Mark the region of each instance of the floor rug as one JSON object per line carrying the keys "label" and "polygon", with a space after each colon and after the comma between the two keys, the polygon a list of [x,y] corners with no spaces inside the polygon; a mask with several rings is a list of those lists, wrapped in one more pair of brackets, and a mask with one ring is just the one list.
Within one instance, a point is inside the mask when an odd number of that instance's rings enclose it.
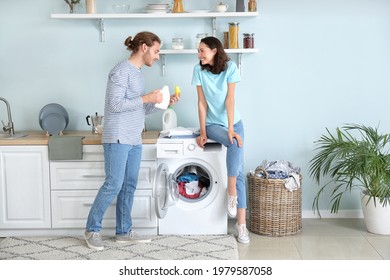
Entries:
{"label": "floor rug", "polygon": [[149,243],[129,243],[124,245],[116,243],[114,238],[109,238],[105,239],[105,249],[101,251],[92,250],[87,247],[83,237],[58,236],[50,237],[9,237],[0,242],[0,260],[132,260],[130,259],[139,260],[234,260],[238,259],[237,243],[234,237],[230,235],[193,235],[187,236],[165,235],[163,236],[157,236]]}

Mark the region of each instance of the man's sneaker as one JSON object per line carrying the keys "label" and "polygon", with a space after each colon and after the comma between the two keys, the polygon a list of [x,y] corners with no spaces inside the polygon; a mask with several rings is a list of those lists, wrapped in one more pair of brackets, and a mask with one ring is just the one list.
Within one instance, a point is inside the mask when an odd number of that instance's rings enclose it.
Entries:
{"label": "man's sneaker", "polygon": [[228,194],[227,195],[227,210],[229,217],[234,218],[237,216],[237,196],[232,196]]}
{"label": "man's sneaker", "polygon": [[152,239],[149,237],[145,236],[141,236],[136,233],[137,232],[131,231],[127,234],[123,235],[116,235],[116,242],[121,243],[136,242],[140,243],[144,243],[151,242]]}
{"label": "man's sneaker", "polygon": [[99,232],[91,232],[85,231],[84,236],[85,239],[88,247],[91,249],[98,250],[103,250],[104,248],[104,243],[101,237]]}
{"label": "man's sneaker", "polygon": [[246,227],[246,224],[239,224],[241,225],[235,224],[238,236],[238,242],[246,244],[250,242],[249,233]]}

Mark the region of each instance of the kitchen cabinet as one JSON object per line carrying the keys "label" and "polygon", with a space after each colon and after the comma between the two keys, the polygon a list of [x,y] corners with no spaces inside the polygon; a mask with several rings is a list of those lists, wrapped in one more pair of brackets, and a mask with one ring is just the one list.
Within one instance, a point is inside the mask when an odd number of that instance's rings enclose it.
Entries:
{"label": "kitchen cabinet", "polygon": [[[213,12],[187,13],[136,13],[114,14],[51,14],[51,18],[55,19],[76,20],[97,20],[100,31],[100,41],[105,43],[105,36],[106,32],[104,24],[104,20],[114,20],[119,19],[123,20],[144,19],[152,20],[157,19],[174,19],[183,20],[187,19],[192,20],[199,18],[207,18],[211,19],[211,32],[212,36],[216,36],[216,22],[217,18],[245,18],[258,16],[258,11],[254,12],[223,12],[225,13]],[[160,49],[161,63],[161,68],[162,76],[165,76],[165,72],[166,62],[165,55],[190,54],[194,54],[198,51],[195,49],[182,49],[178,50],[168,49]],[[259,50],[255,48],[247,49],[238,48],[240,49],[226,49],[226,52],[231,54],[236,53],[238,57],[238,68],[241,69],[242,63],[242,54],[256,53]]]}
{"label": "kitchen cabinet", "polygon": [[0,231],[4,229],[45,229],[51,227],[50,198],[49,164],[48,155],[48,148],[46,145],[42,146],[0,146]]}
{"label": "kitchen cabinet", "polygon": [[[103,183],[105,175],[104,166],[103,147],[100,145],[83,145],[83,160],[71,161],[50,161],[51,183],[51,194],[52,228],[85,228],[87,217],[91,206],[99,189]],[[143,145],[143,151],[138,183],[133,206],[132,219],[134,228],[146,230],[150,234],[157,234],[157,218],[155,214],[155,209],[153,201],[152,182],[156,167],[156,146],[151,144],[149,145]],[[115,200],[108,209],[103,220],[104,228],[115,228]]]}
{"label": "kitchen cabinet", "polygon": [[[50,161],[48,155],[48,145],[26,145],[0,146],[0,236],[44,235],[81,234],[84,230],[88,214],[96,195],[105,178],[103,149],[102,145],[83,145],[83,160]],[[133,226],[139,232],[144,234],[157,235],[157,218],[155,208],[153,188],[153,180],[156,170],[156,144],[144,144],[137,188],[132,211]],[[106,212],[103,222],[104,231],[113,234],[113,230],[107,231],[107,229],[115,228],[115,200]]]}

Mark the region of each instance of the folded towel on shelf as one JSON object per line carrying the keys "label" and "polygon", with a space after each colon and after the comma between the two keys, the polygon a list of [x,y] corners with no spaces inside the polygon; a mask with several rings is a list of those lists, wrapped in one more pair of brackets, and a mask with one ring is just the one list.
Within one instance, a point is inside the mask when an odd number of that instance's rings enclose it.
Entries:
{"label": "folded towel on shelf", "polygon": [[49,151],[49,160],[79,160],[83,159],[83,149],[82,140],[85,136],[50,136],[48,145]]}

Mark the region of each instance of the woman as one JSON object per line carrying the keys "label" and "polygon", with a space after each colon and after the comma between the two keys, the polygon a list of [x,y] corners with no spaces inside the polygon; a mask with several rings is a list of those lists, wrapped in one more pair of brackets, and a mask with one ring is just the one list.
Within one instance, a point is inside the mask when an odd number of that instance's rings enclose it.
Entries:
{"label": "woman", "polygon": [[[104,115],[105,119],[102,137],[104,152],[106,178],[99,191],[90,210],[86,226],[84,237],[89,248],[97,250],[104,250],[104,244],[100,235],[103,217],[109,205],[116,197],[116,241],[122,243],[135,241],[140,242],[149,242],[150,238],[139,236],[132,230],[132,224],[131,213],[137,184],[142,152],[142,132],[145,121],[145,115],[160,110],[155,108],[155,103],[162,103],[162,94],[159,89],[145,94],[145,82],[141,68],[145,65],[149,67],[153,65],[154,61],[158,60],[161,42],[158,36],[150,32],[140,32],[134,38],[128,37],[125,41],[126,48],[132,52],[130,57],[117,64],[109,73],[105,101]],[[171,96],[170,104],[176,102],[179,98]]]}
{"label": "woman", "polygon": [[227,211],[229,216],[233,218],[237,217],[237,222],[235,226],[238,234],[238,241],[241,243],[249,243],[250,241],[246,224],[246,193],[245,178],[243,172],[243,153],[244,131],[242,121],[234,103],[235,84],[240,81],[240,75],[236,65],[227,56],[220,41],[214,37],[206,37],[201,40],[198,49],[198,56],[200,63],[194,67],[192,82],[196,86],[198,95],[198,109],[200,128],[200,136],[196,139],[199,146],[203,148],[209,138],[222,144],[227,147],[227,157],[226,161],[227,165],[228,186],[227,195]]}

